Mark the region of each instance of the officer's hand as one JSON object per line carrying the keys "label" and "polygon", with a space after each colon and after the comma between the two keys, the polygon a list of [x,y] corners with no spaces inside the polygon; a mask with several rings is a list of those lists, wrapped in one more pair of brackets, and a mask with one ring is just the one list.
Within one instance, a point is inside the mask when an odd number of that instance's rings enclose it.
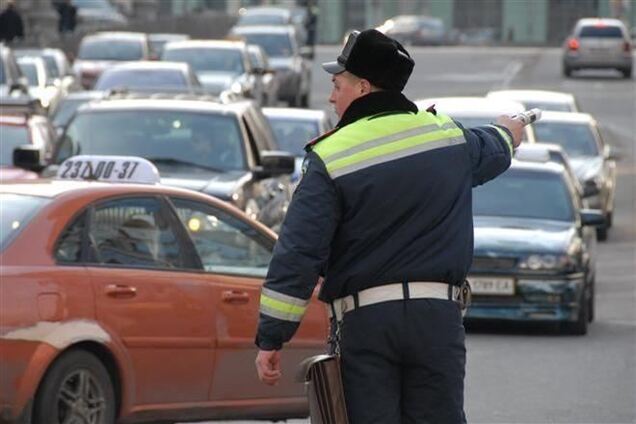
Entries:
{"label": "officer's hand", "polygon": [[280,363],[280,352],[275,350],[269,351],[259,350],[255,362],[259,378],[264,383],[270,385],[276,385],[281,376]]}
{"label": "officer's hand", "polygon": [[520,145],[525,125],[520,120],[514,119],[506,115],[502,115],[497,118],[496,124],[507,128],[511,132],[513,139],[513,143],[514,149]]}

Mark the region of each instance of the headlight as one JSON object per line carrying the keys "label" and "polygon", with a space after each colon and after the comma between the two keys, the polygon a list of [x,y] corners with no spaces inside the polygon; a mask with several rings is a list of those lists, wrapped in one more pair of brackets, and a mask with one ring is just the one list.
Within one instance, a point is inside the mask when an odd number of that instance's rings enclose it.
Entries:
{"label": "headlight", "polygon": [[575,260],[571,257],[567,255],[555,255],[549,254],[545,255],[531,254],[519,263],[519,268],[525,270],[537,271],[542,270],[560,270],[569,271],[575,267]]}

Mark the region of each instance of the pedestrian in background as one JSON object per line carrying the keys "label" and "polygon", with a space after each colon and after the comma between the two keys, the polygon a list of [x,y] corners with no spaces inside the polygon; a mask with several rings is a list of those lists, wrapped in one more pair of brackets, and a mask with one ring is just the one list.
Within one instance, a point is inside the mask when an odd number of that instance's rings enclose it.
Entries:
{"label": "pedestrian in background", "polygon": [[16,38],[24,39],[24,27],[22,18],[15,6],[14,0],[8,0],[6,8],[0,13],[0,42],[4,42],[9,45]]}
{"label": "pedestrian in background", "polygon": [[72,4],[71,0],[65,0],[61,2],[56,4],[56,8],[59,15],[58,26],[58,31],[63,37],[65,34],[74,32],[76,26],[77,20],[77,8]]}
{"label": "pedestrian in background", "polygon": [[261,296],[260,317],[256,343],[260,350],[255,361],[260,380],[273,385],[281,378],[280,350],[296,331],[320,274],[325,276],[318,298],[327,303],[340,353],[347,410],[351,424],[388,423],[466,423],[463,407],[465,364],[465,335],[458,301],[473,255],[472,188],[491,180],[509,167],[513,150],[520,142],[523,123],[502,115],[494,124],[467,130],[447,116],[419,109],[402,94],[415,63],[400,43],[375,30],[351,33],[337,61],[323,64],[324,69],[332,75],[333,87],[330,99],[340,120],[334,130],[309,143],[303,167],[303,176],[292,199],[275,248]]}

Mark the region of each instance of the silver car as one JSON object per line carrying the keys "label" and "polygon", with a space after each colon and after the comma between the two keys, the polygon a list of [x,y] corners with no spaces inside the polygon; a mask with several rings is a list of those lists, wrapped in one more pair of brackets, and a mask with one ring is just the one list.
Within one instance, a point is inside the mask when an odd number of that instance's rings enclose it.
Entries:
{"label": "silver car", "polygon": [[610,68],[617,69],[622,72],[625,78],[632,78],[633,61],[632,46],[629,33],[624,24],[619,19],[593,18],[584,18],[577,22],[570,37],[565,41],[563,56],[563,74],[568,77],[572,75],[572,71],[587,68]]}

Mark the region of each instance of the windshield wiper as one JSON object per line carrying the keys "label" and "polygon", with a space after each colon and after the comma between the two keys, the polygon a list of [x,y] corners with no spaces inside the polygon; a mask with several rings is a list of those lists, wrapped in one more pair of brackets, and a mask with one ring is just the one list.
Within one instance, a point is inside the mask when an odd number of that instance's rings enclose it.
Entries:
{"label": "windshield wiper", "polygon": [[192,162],[171,158],[148,158],[148,160],[158,165],[168,165],[185,166],[189,166],[210,171],[222,173],[227,171],[221,169],[210,166],[205,165]]}

